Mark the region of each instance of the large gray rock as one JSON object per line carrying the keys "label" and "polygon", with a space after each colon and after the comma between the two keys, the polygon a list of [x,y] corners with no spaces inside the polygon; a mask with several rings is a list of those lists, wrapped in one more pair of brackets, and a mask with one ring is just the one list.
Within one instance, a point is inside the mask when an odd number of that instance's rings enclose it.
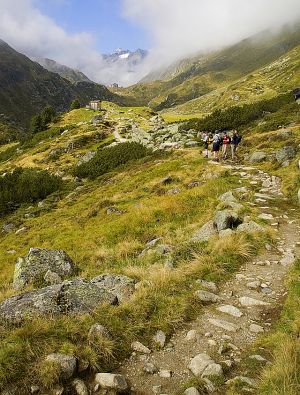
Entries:
{"label": "large gray rock", "polygon": [[201,290],[199,290],[195,292],[194,296],[204,304],[214,303],[218,302],[222,300],[219,296],[207,291]]}
{"label": "large gray rock", "polygon": [[191,241],[196,242],[205,242],[210,240],[213,236],[217,235],[217,231],[213,221],[210,221],[205,224],[198,230],[195,232],[191,240]]}
{"label": "large gray rock", "polygon": [[255,152],[250,156],[249,161],[251,163],[259,163],[265,161],[267,158],[267,154],[264,152]]}
{"label": "large gray rock", "polygon": [[99,384],[102,388],[107,389],[113,389],[119,391],[123,391],[127,390],[128,386],[126,381],[124,377],[123,376],[119,374],[103,373],[97,373],[95,378],[95,382]]}
{"label": "large gray rock", "polygon": [[219,232],[226,229],[233,229],[235,228],[242,223],[242,221],[239,216],[235,211],[229,210],[220,210],[222,211],[217,211],[214,218],[214,223],[217,228]]}
{"label": "large gray rock", "polygon": [[294,147],[290,146],[286,146],[282,148],[277,150],[275,154],[276,158],[277,161],[281,163],[295,158],[296,154],[296,150]]}
{"label": "large gray rock", "polygon": [[187,389],[186,389],[184,393],[184,395],[200,395],[200,393],[195,387],[191,387]]}
{"label": "large gray rock", "polygon": [[72,355],[70,355],[59,353],[54,353],[48,355],[45,360],[47,362],[55,364],[58,367],[59,371],[59,375],[61,379],[66,380],[70,379],[75,373],[76,372],[77,362],[76,358]]}
{"label": "large gray rock", "polygon": [[[27,256],[18,258],[15,268],[13,283],[14,289],[21,289],[30,284],[43,286],[47,284],[44,276],[49,272],[54,273],[63,279],[74,274],[79,270],[77,268],[69,256],[62,250],[52,250],[36,248],[31,248]],[[46,279],[50,277],[47,274]]]}
{"label": "large gray rock", "polygon": [[135,286],[136,282],[135,280],[126,276],[121,275],[107,274],[103,274],[92,279],[91,282],[101,289],[104,289],[116,296],[119,302],[122,302],[127,300],[131,297],[135,290]]}
{"label": "large gray rock", "polygon": [[117,300],[116,296],[104,289],[100,289],[95,284],[83,279],[79,278],[71,281],[66,281],[59,285],[49,286],[41,289],[28,292],[6,299],[0,305],[0,321],[10,324],[17,325],[21,323],[26,319],[30,319],[38,317],[49,316],[56,316],[66,314],[73,314],[90,313],[97,307],[105,303],[112,304],[116,304]]}

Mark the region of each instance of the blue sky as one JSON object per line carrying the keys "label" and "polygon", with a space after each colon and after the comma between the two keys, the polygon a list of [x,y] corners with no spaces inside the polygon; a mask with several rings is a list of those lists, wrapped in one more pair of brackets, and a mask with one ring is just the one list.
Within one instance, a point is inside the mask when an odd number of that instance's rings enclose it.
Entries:
{"label": "blue sky", "polygon": [[108,53],[119,47],[133,50],[139,48],[145,49],[149,48],[149,44],[145,32],[139,27],[132,24],[122,16],[122,0],[39,0],[37,3],[38,8],[45,14],[53,19],[69,33],[76,33],[82,31],[91,33],[94,38],[96,48],[103,53]]}

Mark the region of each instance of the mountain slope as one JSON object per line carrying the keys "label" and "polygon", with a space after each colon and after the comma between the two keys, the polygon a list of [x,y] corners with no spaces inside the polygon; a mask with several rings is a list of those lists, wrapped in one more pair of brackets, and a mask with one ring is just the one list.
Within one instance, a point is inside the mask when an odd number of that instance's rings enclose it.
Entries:
{"label": "mountain slope", "polygon": [[141,105],[148,103],[151,107],[157,110],[161,110],[173,107],[201,97],[226,86],[256,70],[267,65],[276,60],[300,44],[300,23],[290,27],[285,27],[276,33],[264,32],[242,41],[234,45],[219,51],[208,54],[204,56],[203,54],[177,62],[172,66],[165,70],[161,70],[147,77],[148,79],[158,77],[165,79],[162,81],[157,81],[138,84],[123,91],[122,94],[127,95],[128,99],[140,100]]}
{"label": "mountain slope", "polygon": [[84,104],[94,98],[118,101],[118,97],[112,93],[104,86],[88,82],[80,82],[75,85],[56,74],[48,71],[22,54],[20,54],[3,41],[0,41],[0,113],[3,113],[19,123],[23,125],[27,124],[31,116],[38,112],[47,105],[51,105],[58,111],[63,111],[67,109],[73,99],[77,98]]}
{"label": "mountain slope", "polygon": [[82,82],[92,82],[85,74],[78,70],[76,70],[61,64],[53,60],[45,58],[33,58],[32,60],[38,63],[43,67],[49,71],[57,74],[73,83]]}

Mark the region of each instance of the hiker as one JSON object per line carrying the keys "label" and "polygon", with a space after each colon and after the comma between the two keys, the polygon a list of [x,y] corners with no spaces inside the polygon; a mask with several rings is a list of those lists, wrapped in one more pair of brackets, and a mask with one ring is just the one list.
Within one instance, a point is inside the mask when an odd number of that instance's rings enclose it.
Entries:
{"label": "hiker", "polygon": [[208,159],[209,153],[208,155],[209,144],[209,140],[210,140],[208,132],[204,132],[202,138],[202,142],[203,140],[204,147],[206,151],[206,153],[205,157],[207,157]]}
{"label": "hiker", "polygon": [[219,161],[219,154],[221,143],[221,141],[219,133],[215,133],[213,137],[213,142],[212,140],[213,146],[212,145],[213,156],[213,160],[215,161]]}
{"label": "hiker", "polygon": [[223,137],[222,154],[222,159],[225,160],[227,159],[227,155],[229,147],[231,142],[231,139],[225,130]]}
{"label": "hiker", "polygon": [[238,146],[242,139],[242,138],[236,130],[233,130],[233,135],[231,141],[231,146],[232,160],[235,160],[236,158],[236,154]]}

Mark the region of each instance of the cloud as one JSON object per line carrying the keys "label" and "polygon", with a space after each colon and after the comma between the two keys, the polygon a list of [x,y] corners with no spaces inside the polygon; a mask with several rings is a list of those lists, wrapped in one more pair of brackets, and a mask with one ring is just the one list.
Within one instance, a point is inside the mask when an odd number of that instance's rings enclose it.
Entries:
{"label": "cloud", "polygon": [[153,50],[152,55],[155,62],[166,63],[194,52],[215,49],[238,41],[268,28],[273,28],[300,18],[300,0],[295,0],[123,0],[124,10],[124,15],[132,21],[141,25],[148,33],[153,43]]}
{"label": "cloud", "polygon": [[[39,1],[35,0],[18,0],[17,4],[10,0],[0,0],[0,37],[15,49],[31,57],[46,57],[55,60],[60,63],[83,71],[88,77],[97,82],[109,84],[114,82],[118,82],[124,85],[130,84],[142,77],[142,68],[133,73],[128,71],[127,67],[123,64],[117,64],[110,66],[105,62],[101,54],[95,49],[93,36],[86,32],[81,32],[74,34],[68,34],[63,28],[58,25],[50,18],[44,15],[39,11],[38,6]],[[58,5],[64,4],[67,0],[52,0]]]}
{"label": "cloud", "polygon": [[[79,69],[94,81],[109,84],[116,81],[122,85],[128,85],[137,81],[154,68],[170,63],[179,58],[194,52],[214,49],[234,42],[270,27],[275,27],[294,20],[300,17],[300,0],[120,0],[123,6],[123,15],[129,22],[140,25],[150,37],[152,44],[151,54],[140,65],[129,68],[125,63],[119,62],[109,66],[95,48],[94,38],[89,32],[68,33],[52,19],[42,13],[38,7],[40,2],[45,0],[18,0],[14,2],[10,0],[0,0],[0,37],[17,50],[31,57],[48,57],[68,66]],[[71,6],[73,0],[47,0],[59,5],[67,4]]]}

